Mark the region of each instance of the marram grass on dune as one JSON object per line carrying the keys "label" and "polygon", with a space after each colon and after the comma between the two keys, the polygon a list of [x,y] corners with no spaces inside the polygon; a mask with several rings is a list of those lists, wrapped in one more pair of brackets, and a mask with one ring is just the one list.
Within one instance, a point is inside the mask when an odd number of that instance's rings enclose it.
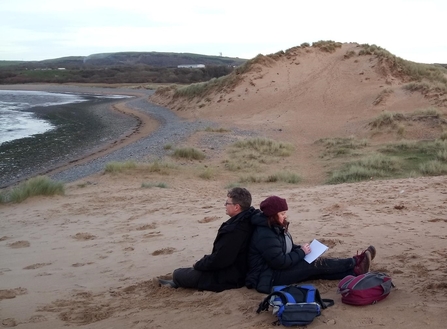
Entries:
{"label": "marram grass on dune", "polygon": [[2,193],[0,200],[2,202],[11,202],[18,203],[22,202],[28,198],[34,196],[42,195],[49,196],[58,194],[61,195],[65,194],[64,185],[62,182],[55,181],[45,176],[37,176],[18,185],[18,186],[7,192]]}

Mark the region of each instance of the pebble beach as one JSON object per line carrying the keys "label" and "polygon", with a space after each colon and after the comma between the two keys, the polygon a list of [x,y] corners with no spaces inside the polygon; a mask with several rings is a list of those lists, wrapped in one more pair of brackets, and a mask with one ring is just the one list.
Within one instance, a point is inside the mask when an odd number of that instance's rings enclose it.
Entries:
{"label": "pebble beach", "polygon": [[[33,85],[25,86],[4,86],[0,88],[39,90],[85,94],[112,94],[133,96],[130,98],[113,100],[109,99],[98,100],[82,103],[36,108],[31,109],[39,116],[61,121],[59,128],[53,131],[37,135],[32,138],[25,138],[2,144],[0,150],[2,155],[0,169],[0,187],[4,188],[39,174],[45,174],[54,179],[65,183],[77,180],[103,170],[106,164],[113,161],[140,161],[144,159],[160,159],[166,152],[164,146],[168,144],[174,145],[183,140],[193,132],[211,126],[212,122],[183,120],[166,108],[149,103],[148,98],[154,91],[142,89],[106,88],[91,88],[71,86]],[[155,132],[131,142],[125,147],[119,147],[112,151],[104,152],[99,156],[88,157],[100,150],[107,150],[112,145],[116,144],[118,140],[128,138],[141,126],[141,118],[135,115],[131,115],[113,110],[116,104],[122,104],[124,109],[133,110],[146,115],[159,125]]]}

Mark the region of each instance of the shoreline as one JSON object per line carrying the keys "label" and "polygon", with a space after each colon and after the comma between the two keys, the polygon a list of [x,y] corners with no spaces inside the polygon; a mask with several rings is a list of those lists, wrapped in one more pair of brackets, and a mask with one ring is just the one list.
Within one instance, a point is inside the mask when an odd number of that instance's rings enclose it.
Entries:
{"label": "shoreline", "polygon": [[[111,89],[92,87],[41,85],[0,85],[0,89],[19,90],[32,90],[93,95],[101,94],[112,95],[126,95],[135,97],[128,99],[111,99],[94,102],[61,105],[46,107],[37,107],[30,110],[40,116],[49,112],[66,111],[70,108],[76,108],[99,116],[103,126],[111,125],[102,130],[109,131],[96,139],[89,136],[79,146],[69,145],[72,149],[66,156],[58,155],[46,155],[47,160],[35,161],[42,158],[42,153],[35,150],[42,146],[47,147],[47,151],[54,147],[50,141],[45,142],[45,136],[58,135],[48,133],[40,134],[41,144],[35,142],[36,135],[30,138],[24,138],[8,143],[10,149],[22,145],[24,149],[28,148],[36,157],[27,159],[27,153],[21,156],[15,155],[12,160],[13,164],[8,163],[2,167],[6,168],[0,172],[0,188],[7,188],[38,175],[53,175],[76,166],[109,154],[154,132],[159,126],[158,122],[146,114],[126,106],[128,101],[140,98],[149,98],[150,92],[135,92],[135,90]],[[31,161],[40,163],[36,166]],[[14,155],[15,150],[9,150]],[[119,127],[124,124],[125,128]],[[25,162],[18,165],[20,161]],[[110,131],[111,129],[120,131]]]}
{"label": "shoreline", "polygon": [[46,171],[42,174],[53,175],[68,169],[74,166],[83,164],[113,152],[130,144],[152,133],[159,127],[159,123],[143,113],[131,109],[121,102],[111,104],[110,110],[133,118],[136,122],[135,126],[117,138],[107,143],[98,145],[89,149],[85,154],[66,161],[66,163],[62,164],[55,168]]}
{"label": "shoreline", "polygon": [[110,162],[117,162],[134,161],[138,162],[162,160],[166,156],[170,154],[169,148],[165,148],[166,145],[176,145],[183,142],[196,132],[211,127],[215,127],[217,123],[206,120],[189,120],[179,117],[174,111],[150,102],[148,97],[153,94],[154,90],[113,88],[83,87],[68,85],[42,85],[0,85],[0,89],[31,90],[39,90],[53,92],[67,92],[91,94],[111,94],[136,96],[130,99],[114,101],[114,109],[109,109],[110,114],[120,112],[121,115],[141,121],[140,125],[134,125],[132,130],[127,131],[114,140],[108,143],[91,145],[82,156],[76,155],[60,161],[57,165],[46,168],[33,168],[26,175],[8,180],[7,184],[1,184],[0,188],[8,188],[37,175],[46,175],[51,179],[65,183],[73,182],[104,171],[105,166]]}

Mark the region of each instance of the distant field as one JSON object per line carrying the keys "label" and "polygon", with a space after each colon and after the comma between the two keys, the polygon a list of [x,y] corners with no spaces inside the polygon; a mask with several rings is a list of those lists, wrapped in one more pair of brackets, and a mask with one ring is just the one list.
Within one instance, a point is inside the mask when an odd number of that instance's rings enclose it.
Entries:
{"label": "distant field", "polygon": [[25,63],[22,61],[8,61],[0,60],[0,67],[6,67],[10,66]]}

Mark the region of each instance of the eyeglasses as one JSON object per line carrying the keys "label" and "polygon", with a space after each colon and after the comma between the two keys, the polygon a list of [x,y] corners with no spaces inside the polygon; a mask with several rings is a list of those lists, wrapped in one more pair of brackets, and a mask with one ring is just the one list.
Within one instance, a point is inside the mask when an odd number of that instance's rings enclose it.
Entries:
{"label": "eyeglasses", "polygon": [[235,203],[227,202],[226,203],[225,201],[224,206],[231,205],[229,204],[234,205],[235,205]]}

